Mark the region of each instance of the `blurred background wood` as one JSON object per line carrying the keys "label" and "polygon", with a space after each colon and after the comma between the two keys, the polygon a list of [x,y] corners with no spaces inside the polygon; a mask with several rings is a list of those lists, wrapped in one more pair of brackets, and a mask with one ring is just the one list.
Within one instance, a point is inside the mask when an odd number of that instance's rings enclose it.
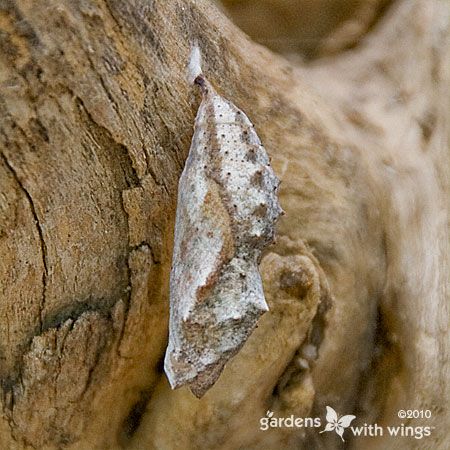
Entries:
{"label": "blurred background wood", "polygon": [[295,58],[309,59],[344,50],[356,46],[364,35],[368,33],[371,29],[383,15],[393,0],[223,0],[218,2],[225,7],[225,11],[235,23],[255,41],[273,50]]}

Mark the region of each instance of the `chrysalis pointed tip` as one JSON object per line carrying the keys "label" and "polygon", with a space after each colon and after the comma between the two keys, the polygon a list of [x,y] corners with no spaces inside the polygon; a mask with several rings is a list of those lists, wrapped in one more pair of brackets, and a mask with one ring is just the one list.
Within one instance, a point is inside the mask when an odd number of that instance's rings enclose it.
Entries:
{"label": "chrysalis pointed tip", "polygon": [[208,91],[208,84],[203,74],[199,74],[196,78],[195,77],[194,84],[198,85],[201,89],[204,94],[206,94]]}

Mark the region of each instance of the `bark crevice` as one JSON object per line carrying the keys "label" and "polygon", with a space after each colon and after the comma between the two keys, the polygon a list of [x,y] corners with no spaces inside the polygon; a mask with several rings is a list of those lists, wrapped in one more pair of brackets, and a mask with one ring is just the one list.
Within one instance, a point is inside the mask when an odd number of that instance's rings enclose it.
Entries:
{"label": "bark crevice", "polygon": [[10,171],[21,190],[27,199],[33,216],[37,232],[38,232],[40,243],[42,258],[43,269],[42,276],[42,296],[39,308],[40,309],[39,318],[40,325],[39,326],[41,333],[43,329],[44,319],[43,314],[44,314],[46,294],[48,270],[47,255],[47,248],[40,220],[38,216],[32,196],[23,183],[15,170],[8,160],[4,153],[0,151],[0,154],[6,166]]}

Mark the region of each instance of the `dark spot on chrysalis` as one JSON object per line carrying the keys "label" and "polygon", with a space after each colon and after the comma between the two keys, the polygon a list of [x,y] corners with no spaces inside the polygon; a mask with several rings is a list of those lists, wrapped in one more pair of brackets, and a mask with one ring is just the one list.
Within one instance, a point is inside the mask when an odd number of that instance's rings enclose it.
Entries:
{"label": "dark spot on chrysalis", "polygon": [[255,216],[260,217],[264,217],[266,214],[268,209],[266,204],[265,203],[261,203],[254,211]]}
{"label": "dark spot on chrysalis", "polygon": [[251,183],[256,186],[261,187],[263,184],[263,174],[262,170],[258,170],[252,175],[251,179]]}
{"label": "dark spot on chrysalis", "polygon": [[250,148],[247,153],[246,155],[248,160],[249,161],[253,163],[257,162],[256,161],[256,153],[254,149],[252,148]]}
{"label": "dark spot on chrysalis", "polygon": [[243,130],[240,136],[242,142],[250,143],[250,137],[247,130]]}

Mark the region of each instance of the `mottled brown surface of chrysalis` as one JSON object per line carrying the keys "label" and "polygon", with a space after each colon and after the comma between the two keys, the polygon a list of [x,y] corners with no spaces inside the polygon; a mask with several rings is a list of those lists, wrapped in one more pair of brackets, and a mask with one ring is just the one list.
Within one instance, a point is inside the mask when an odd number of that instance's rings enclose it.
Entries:
{"label": "mottled brown surface of chrysalis", "polygon": [[203,99],[197,114],[191,147],[179,184],[173,259],[170,286],[170,320],[169,343],[165,360],[165,371],[173,388],[188,384],[194,394],[200,397],[215,383],[227,361],[238,352],[249,336],[261,315],[268,310],[263,291],[258,265],[262,250],[273,241],[275,222],[282,211],[277,198],[277,189],[279,182],[270,165],[268,156],[247,116],[229,101],[218,95],[201,73],[194,81],[202,88]]}

